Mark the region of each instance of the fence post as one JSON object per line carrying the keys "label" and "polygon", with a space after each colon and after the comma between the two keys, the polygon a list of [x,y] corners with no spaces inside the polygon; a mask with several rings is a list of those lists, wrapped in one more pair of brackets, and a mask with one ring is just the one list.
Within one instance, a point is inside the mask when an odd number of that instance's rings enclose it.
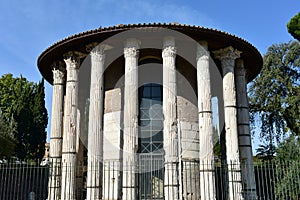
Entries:
{"label": "fence post", "polygon": [[29,194],[29,198],[27,199],[31,200],[35,200],[36,198],[35,197],[35,193],[34,192],[30,192]]}

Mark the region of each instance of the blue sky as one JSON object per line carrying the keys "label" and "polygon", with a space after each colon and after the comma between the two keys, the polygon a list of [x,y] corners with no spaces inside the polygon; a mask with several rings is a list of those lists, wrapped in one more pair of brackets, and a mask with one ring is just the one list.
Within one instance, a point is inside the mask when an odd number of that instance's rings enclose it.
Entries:
{"label": "blue sky", "polygon": [[[36,64],[39,54],[46,48],[55,42],[73,34],[100,27],[104,27],[119,24],[153,22],[178,22],[184,24],[198,25],[218,29],[231,33],[243,38],[256,46],[263,55],[269,46],[276,43],[287,42],[293,38],[287,32],[286,25],[290,18],[299,12],[300,6],[300,1],[296,0],[287,0],[283,1],[275,0],[229,0],[225,1],[221,0],[199,0],[195,1],[163,0],[142,1],[134,0],[57,0],[0,0],[0,75],[11,73],[17,76],[22,75],[31,81],[38,82],[41,78]],[[52,87],[46,82],[46,104],[49,114],[51,110]]]}

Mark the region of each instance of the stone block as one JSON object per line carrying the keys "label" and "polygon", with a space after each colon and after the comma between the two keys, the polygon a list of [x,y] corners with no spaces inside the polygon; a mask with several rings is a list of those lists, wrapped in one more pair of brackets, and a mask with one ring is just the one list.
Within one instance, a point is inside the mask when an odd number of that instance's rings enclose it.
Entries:
{"label": "stone block", "polygon": [[104,113],[108,113],[118,111],[122,110],[121,109],[121,89],[119,88],[116,88],[109,90],[105,92],[105,100],[104,109]]}

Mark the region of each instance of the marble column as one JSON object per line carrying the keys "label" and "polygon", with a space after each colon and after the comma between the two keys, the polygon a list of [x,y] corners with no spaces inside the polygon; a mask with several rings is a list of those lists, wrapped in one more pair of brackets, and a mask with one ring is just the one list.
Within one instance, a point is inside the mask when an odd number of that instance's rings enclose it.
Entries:
{"label": "marble column", "polygon": [[211,84],[210,69],[209,58],[210,56],[208,51],[207,42],[201,41],[197,46],[197,72],[198,94],[198,104],[199,120],[199,124],[200,156],[200,192],[201,198],[204,198],[208,200],[212,200],[216,198],[215,189],[214,163],[214,153],[213,149],[214,145],[213,128],[211,92]]}
{"label": "marble column", "polygon": [[102,187],[102,174],[103,148],[103,115],[104,103],[103,105],[104,97],[104,72],[105,68],[104,64],[105,60],[104,49],[105,45],[100,45],[96,46],[90,46],[87,48],[92,48],[90,52],[91,60],[91,73],[90,96],[89,116],[88,135],[88,160],[87,183],[87,200],[96,200],[101,199]]}
{"label": "marble column", "polygon": [[62,177],[61,196],[61,200],[76,200],[76,175],[77,161],[76,157],[77,135],[77,118],[78,96],[78,74],[80,62],[80,55],[74,52],[70,52],[64,55],[67,72],[66,89],[65,103],[64,110],[64,129],[63,134],[62,157]]}
{"label": "marble column", "polygon": [[162,57],[163,59],[163,104],[164,126],[163,135],[164,141],[163,143],[165,155],[165,167],[164,186],[164,190],[165,200],[179,199],[178,165],[178,139],[177,116],[177,97],[176,74],[176,68],[175,64],[176,58],[176,54],[175,39],[172,37],[165,37],[163,43]]}
{"label": "marble column", "polygon": [[245,71],[244,64],[242,59],[237,59],[236,64],[235,72],[237,96],[237,103],[238,125],[239,147],[241,163],[242,180],[243,186],[243,191],[245,200],[252,200],[257,199],[255,178],[253,162],[252,146],[250,130],[249,110],[248,105],[247,91],[246,87],[247,83],[245,75]]}
{"label": "marble column", "polygon": [[61,169],[62,147],[62,142],[63,120],[63,106],[64,96],[65,74],[65,69],[63,63],[59,61],[52,64],[53,71],[52,69],[53,75],[53,85],[52,108],[51,126],[50,141],[50,164],[51,162],[50,170],[50,174],[48,186],[49,187],[48,194],[48,200],[56,200],[60,199],[61,175]]}
{"label": "marble column", "polygon": [[240,57],[241,52],[237,50],[230,46],[226,48],[214,51],[215,57],[221,61],[221,65],[223,73],[223,95],[224,105],[225,125],[225,129],[227,161],[228,167],[228,183],[229,181],[228,190],[229,200],[238,200],[243,199],[242,192],[240,165],[239,155],[238,140],[237,115],[236,92],[234,72],[235,63],[235,59]]}
{"label": "marble column", "polygon": [[123,200],[132,200],[136,198],[137,187],[135,173],[136,173],[137,159],[136,155],[138,148],[138,84],[138,57],[139,53],[140,41],[134,38],[126,39],[124,51],[125,63],[125,77],[124,100],[124,127],[123,142],[124,140],[123,149]]}

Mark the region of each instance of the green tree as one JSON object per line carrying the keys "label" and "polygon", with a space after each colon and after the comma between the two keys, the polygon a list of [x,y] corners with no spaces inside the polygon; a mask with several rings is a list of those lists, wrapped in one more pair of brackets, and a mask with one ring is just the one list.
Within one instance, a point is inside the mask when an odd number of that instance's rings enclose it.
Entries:
{"label": "green tree", "polygon": [[282,137],[285,133],[292,133],[296,135],[300,133],[300,88],[299,84],[300,70],[300,46],[298,41],[290,41],[292,42],[275,45],[272,45],[264,56],[264,62],[262,70],[260,74],[253,82],[249,89],[250,98],[249,99],[252,124],[256,126],[260,126],[260,136],[266,140],[279,142]]}
{"label": "green tree", "polygon": [[214,126],[213,125],[213,129],[214,145],[214,156],[218,158],[219,159],[221,159],[222,155],[221,148],[221,146],[219,138],[219,134],[218,127]]}
{"label": "green tree", "polygon": [[6,74],[8,75],[3,75],[0,79],[0,108],[3,112],[3,116],[7,119],[13,117],[16,122],[16,129],[14,136],[16,143],[14,155],[22,159],[35,159],[42,158],[44,151],[44,147],[46,139],[46,132],[45,132],[47,124],[47,112],[45,106],[44,81],[37,83],[29,82],[26,78],[22,77],[15,78],[10,74]]}
{"label": "green tree", "polygon": [[14,151],[15,147],[15,140],[14,135],[16,124],[13,118],[10,120],[9,121],[5,120],[2,114],[2,112],[0,109],[0,158],[7,158],[11,157]]}
{"label": "green tree", "polygon": [[31,134],[29,135],[30,147],[29,151],[31,155],[32,158],[42,158],[44,155],[45,151],[46,135],[46,131],[48,119],[47,111],[45,107],[45,96],[44,79],[42,79],[42,81],[38,83],[34,86],[33,97],[30,108],[32,115],[32,124],[30,132]]}
{"label": "green tree", "polygon": [[300,198],[300,192],[298,188],[300,188],[300,183],[299,181],[300,173],[299,169],[300,165],[300,145],[298,136],[292,135],[281,143],[279,145],[277,152],[276,160],[278,164],[278,167],[276,167],[276,173],[280,180],[276,184],[276,189],[275,193],[276,195],[276,199],[283,199],[283,197],[291,199],[295,199],[295,200]]}
{"label": "green tree", "polygon": [[300,12],[292,18],[290,20],[287,25],[288,32],[292,35],[295,39],[300,40]]}
{"label": "green tree", "polygon": [[287,139],[280,143],[276,152],[277,152],[276,160],[281,161],[292,161],[299,160],[300,162],[300,145],[298,136],[292,135],[290,135]]}
{"label": "green tree", "polygon": [[271,142],[267,143],[269,144],[263,144],[259,145],[259,146],[256,150],[257,152],[256,157],[260,160],[264,161],[268,161],[273,160],[274,156],[275,158],[276,149],[275,145]]}

